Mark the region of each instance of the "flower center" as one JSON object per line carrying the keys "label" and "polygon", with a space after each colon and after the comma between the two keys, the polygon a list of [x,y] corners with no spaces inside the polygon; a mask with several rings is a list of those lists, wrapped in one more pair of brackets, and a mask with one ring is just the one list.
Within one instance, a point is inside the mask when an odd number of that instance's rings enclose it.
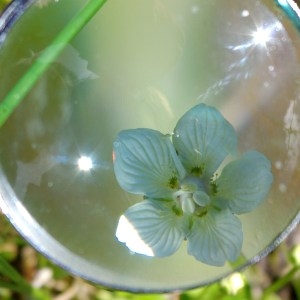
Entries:
{"label": "flower center", "polygon": [[197,212],[208,205],[210,203],[210,199],[206,191],[204,183],[197,177],[193,176],[188,176],[182,180],[180,184],[180,189],[176,191],[173,195],[173,197],[176,202],[177,207],[181,209],[184,213],[189,214],[194,214],[199,215]]}

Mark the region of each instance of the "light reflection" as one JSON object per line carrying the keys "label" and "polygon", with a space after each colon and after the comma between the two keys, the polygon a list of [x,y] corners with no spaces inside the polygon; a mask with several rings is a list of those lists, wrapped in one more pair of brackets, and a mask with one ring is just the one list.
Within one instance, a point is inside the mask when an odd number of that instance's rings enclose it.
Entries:
{"label": "light reflection", "polygon": [[79,170],[82,171],[86,172],[91,170],[92,168],[93,170],[93,162],[91,158],[87,156],[81,156],[77,161],[77,165]]}
{"label": "light reflection", "polygon": [[249,11],[245,9],[245,10],[242,11],[241,16],[244,17],[248,17],[250,15]]}
{"label": "light reflection", "polygon": [[281,170],[283,166],[282,162],[280,161],[276,161],[275,163],[275,167],[277,170]]}
{"label": "light reflection", "polygon": [[285,193],[287,189],[287,188],[286,184],[282,183],[280,183],[279,186],[279,190],[281,193]]}
{"label": "light reflection", "polygon": [[233,273],[233,274],[226,278],[225,278],[221,281],[221,285],[225,288],[227,289],[228,293],[232,295],[236,295],[239,291],[245,287],[245,281],[243,277],[240,273]]}
{"label": "light reflection", "polygon": [[296,266],[299,266],[300,264],[300,246],[299,244],[295,246],[292,251],[291,256],[292,259]]}
{"label": "light reflection", "polygon": [[[271,42],[274,35],[276,31],[278,31],[281,27],[280,23],[274,22],[276,23],[271,24],[267,27],[256,27],[256,29],[252,31],[247,34],[245,34],[245,39],[243,43],[233,44],[227,46],[228,49],[235,51],[240,51],[244,52],[246,50],[251,51],[247,54],[249,55],[258,45],[267,49],[267,44]],[[277,42],[273,41],[273,44]]]}
{"label": "light reflection", "polygon": [[[227,86],[236,82],[248,80],[260,77],[267,78],[261,86],[265,88],[275,84],[277,74],[278,65],[283,69],[281,66],[282,59],[277,58],[290,56],[294,57],[291,51],[295,51],[290,46],[290,40],[282,24],[275,16],[271,14],[262,5],[255,5],[254,7],[249,3],[241,5],[240,13],[227,16],[220,20],[220,35],[218,39],[218,44],[225,49],[221,65],[224,71],[224,76],[220,79],[214,82],[204,93],[199,95],[198,98],[204,101],[213,95],[218,95]],[[290,72],[292,65],[284,64],[284,71]]]}
{"label": "light reflection", "polygon": [[266,47],[267,42],[270,40],[271,36],[271,31],[268,27],[267,29],[263,28],[257,28],[257,30],[252,34],[253,40],[254,45],[260,45],[264,47]]}
{"label": "light reflection", "polygon": [[193,7],[192,5],[191,11],[194,15],[195,14],[199,12],[199,6],[195,5]]}
{"label": "light reflection", "polygon": [[268,68],[269,71],[272,72],[275,70],[275,69],[273,65],[269,65]]}
{"label": "light reflection", "polygon": [[299,147],[300,143],[300,119],[298,111],[299,111],[298,103],[299,99],[294,99],[296,100],[291,100],[284,117],[284,130],[286,135],[285,140],[287,151],[287,160],[286,165],[289,170],[293,170],[297,169],[299,163],[300,151]]}
{"label": "light reflection", "polygon": [[119,219],[119,223],[117,228],[116,235],[117,239],[122,243],[126,243],[126,245],[133,253],[137,253],[152,257],[154,256],[154,252],[153,251],[143,240],[135,228],[130,222],[123,214]]}

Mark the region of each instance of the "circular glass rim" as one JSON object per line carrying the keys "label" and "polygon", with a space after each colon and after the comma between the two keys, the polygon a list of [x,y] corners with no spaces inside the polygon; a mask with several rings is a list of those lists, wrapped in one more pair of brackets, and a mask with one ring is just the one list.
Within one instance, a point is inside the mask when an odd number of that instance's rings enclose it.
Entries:
{"label": "circular glass rim", "polygon": [[[19,201],[9,188],[0,191],[0,208],[21,236],[27,241],[39,252],[57,265],[73,275],[78,276],[93,283],[109,288],[135,293],[167,293],[180,290],[187,290],[197,288],[211,284],[218,281],[234,272],[239,271],[249,266],[258,262],[265,257],[277,247],[296,227],[300,222],[300,210],[296,213],[294,218],[284,230],[278,235],[274,239],[268,246],[242,265],[223,275],[215,279],[197,284],[189,285],[175,289],[162,289],[144,288],[144,289],[125,286],[121,284],[110,284],[103,280],[97,279],[92,276],[82,274],[80,270],[80,260],[77,268],[73,261],[78,261],[78,257],[74,260],[74,256],[70,251],[70,257],[63,262],[59,259],[60,255],[52,255],[48,248],[55,248],[56,252],[61,253],[67,249],[57,249],[58,244],[54,237],[48,236],[47,232],[43,231],[39,235],[43,236],[48,242],[46,246],[35,238],[36,221],[32,218],[24,208],[19,205]],[[12,0],[4,9],[0,16],[0,50],[9,32],[14,25],[23,14],[37,0]],[[274,0],[275,4],[283,10],[287,18],[291,20],[300,33],[300,10],[297,4],[294,0]],[[7,197],[14,197],[13,204],[8,204],[4,199]],[[5,186],[6,182],[4,175],[0,169],[0,177],[4,184],[0,186]],[[27,221],[27,225],[23,226],[23,221]],[[41,226],[37,229],[41,231]]]}

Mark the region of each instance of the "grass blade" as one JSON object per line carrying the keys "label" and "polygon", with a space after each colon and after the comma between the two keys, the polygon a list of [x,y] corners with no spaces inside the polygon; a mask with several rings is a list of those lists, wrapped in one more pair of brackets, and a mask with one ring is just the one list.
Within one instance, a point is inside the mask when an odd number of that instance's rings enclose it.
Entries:
{"label": "grass blade", "polygon": [[37,59],[6,96],[0,104],[0,127],[2,126],[16,108],[21,102],[37,81],[55,59],[62,51],[65,47],[99,10],[107,0],[90,0],[83,8],[61,31],[52,42],[41,54]]}

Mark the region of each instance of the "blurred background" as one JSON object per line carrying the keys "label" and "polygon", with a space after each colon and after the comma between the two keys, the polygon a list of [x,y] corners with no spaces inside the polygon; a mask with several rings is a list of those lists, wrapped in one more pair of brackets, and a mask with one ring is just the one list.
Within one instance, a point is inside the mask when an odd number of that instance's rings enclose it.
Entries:
{"label": "blurred background", "polygon": [[[287,299],[300,299],[300,231],[299,224],[293,231],[274,251],[257,263],[218,282],[208,286],[192,290],[176,292],[168,294],[136,294],[120,291],[109,290],[104,287],[94,285],[79,278],[72,276],[57,266],[53,265],[49,260],[38,253],[18,234],[0,210],[0,299],[43,299],[66,300],[71,299],[86,300],[90,299],[101,300],[115,299],[119,300],[128,299],[154,300],[163,299],[180,299],[184,300],[193,299],[264,299],[268,300]],[[11,0],[0,0],[0,13],[8,4]],[[49,0],[36,0],[42,5]]]}

